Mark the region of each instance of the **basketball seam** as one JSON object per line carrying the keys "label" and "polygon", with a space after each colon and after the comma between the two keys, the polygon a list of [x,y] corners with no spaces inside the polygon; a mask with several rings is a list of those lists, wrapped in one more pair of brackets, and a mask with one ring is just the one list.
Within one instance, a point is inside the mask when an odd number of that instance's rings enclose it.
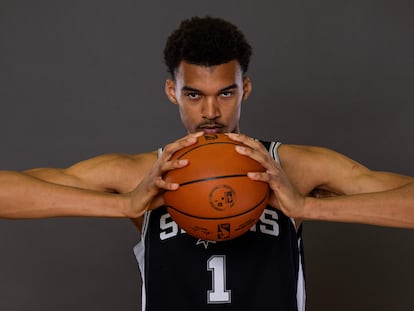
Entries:
{"label": "basketball seam", "polygon": [[234,178],[241,177],[245,177],[248,175],[246,174],[236,174],[232,175],[226,175],[210,177],[203,178],[189,181],[188,182],[180,183],[180,187],[195,183],[207,181],[218,179]]}
{"label": "basketball seam", "polygon": [[261,201],[248,210],[241,213],[236,214],[228,216],[212,217],[203,217],[197,216],[187,213],[181,211],[177,209],[172,206],[168,205],[165,206],[183,215],[188,216],[194,218],[206,220],[212,220],[227,219],[240,216],[248,213],[252,211],[262,204],[267,198],[268,196],[268,191],[264,197],[263,197]]}

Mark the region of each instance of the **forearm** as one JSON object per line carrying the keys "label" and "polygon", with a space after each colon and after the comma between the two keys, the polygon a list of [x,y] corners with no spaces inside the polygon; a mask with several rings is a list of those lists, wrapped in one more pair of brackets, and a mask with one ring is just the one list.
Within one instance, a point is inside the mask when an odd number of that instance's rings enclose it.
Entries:
{"label": "forearm", "polygon": [[308,220],[316,220],[358,223],[392,227],[409,228],[414,228],[414,183],[410,183],[399,188],[381,192],[339,196],[324,198],[307,198],[305,208],[303,219]]}
{"label": "forearm", "polygon": [[138,215],[132,213],[130,206],[130,198],[126,196],[102,192],[86,190],[49,183],[25,174],[14,172],[0,171],[0,217],[13,219],[26,218],[43,218],[65,216],[125,217],[137,217]]}

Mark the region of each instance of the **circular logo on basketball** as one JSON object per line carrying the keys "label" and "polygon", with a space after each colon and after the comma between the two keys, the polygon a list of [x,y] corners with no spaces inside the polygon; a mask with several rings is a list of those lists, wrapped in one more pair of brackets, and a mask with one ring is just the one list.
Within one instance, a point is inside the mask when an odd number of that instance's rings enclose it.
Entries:
{"label": "circular logo on basketball", "polygon": [[235,205],[236,197],[235,192],[230,186],[226,185],[218,185],[212,189],[209,195],[209,202],[212,207],[217,210],[222,211]]}

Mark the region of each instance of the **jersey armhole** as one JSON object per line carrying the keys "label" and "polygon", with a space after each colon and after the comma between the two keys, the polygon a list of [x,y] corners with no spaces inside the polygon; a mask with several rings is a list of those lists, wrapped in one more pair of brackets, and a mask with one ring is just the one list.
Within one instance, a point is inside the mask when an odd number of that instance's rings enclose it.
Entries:
{"label": "jersey armhole", "polygon": [[281,142],[277,142],[271,141],[273,142],[267,141],[260,141],[265,147],[274,160],[281,165],[282,165],[278,152],[279,147],[283,144]]}

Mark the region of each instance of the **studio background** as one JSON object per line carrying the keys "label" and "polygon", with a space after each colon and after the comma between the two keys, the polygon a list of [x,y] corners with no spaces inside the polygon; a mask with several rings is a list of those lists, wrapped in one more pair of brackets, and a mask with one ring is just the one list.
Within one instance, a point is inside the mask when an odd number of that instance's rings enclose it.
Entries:
{"label": "studio background", "polygon": [[[185,135],[175,107],[164,96],[164,82],[168,74],[161,58],[165,40],[184,18],[207,14],[225,18],[239,26],[255,49],[249,73],[253,85],[253,93],[242,108],[241,130],[251,136],[297,144],[319,145],[339,151],[373,169],[414,175],[414,126],[412,121],[414,94],[414,5],[408,0],[382,1],[361,0],[339,1],[318,0],[312,1],[215,1],[61,0],[18,1],[0,0],[0,169],[22,170],[35,167],[66,167],[78,161],[104,153],[138,153],[153,150]],[[0,310],[14,311],[21,310],[140,310],[140,281],[138,267],[131,248],[139,241],[138,233],[129,220],[86,218],[61,218],[46,220],[0,220]],[[412,289],[414,253],[414,231],[350,224],[307,222],[304,228],[308,310],[413,310]]]}

